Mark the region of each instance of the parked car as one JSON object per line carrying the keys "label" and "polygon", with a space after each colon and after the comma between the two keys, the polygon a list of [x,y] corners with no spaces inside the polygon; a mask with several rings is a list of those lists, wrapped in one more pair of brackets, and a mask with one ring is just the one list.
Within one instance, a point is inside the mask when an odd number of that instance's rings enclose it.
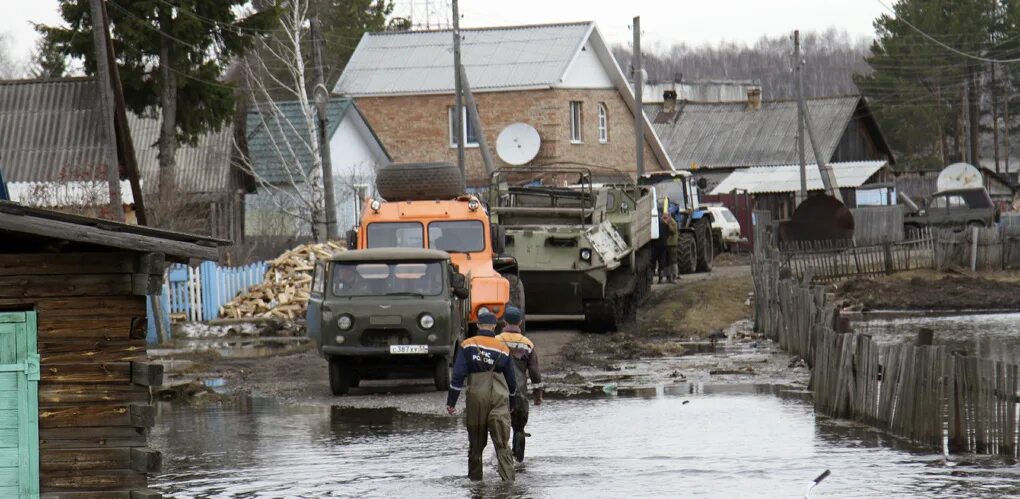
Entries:
{"label": "parked car", "polygon": [[726,207],[721,205],[714,205],[707,208],[712,214],[712,229],[722,236],[716,239],[717,252],[727,251],[730,245],[745,242],[741,235],[741,227],[739,222],[732,212]]}
{"label": "parked car", "polygon": [[904,216],[904,225],[907,230],[914,230],[928,226],[962,228],[967,226],[990,227],[998,221],[999,212],[985,188],[958,189],[936,192],[919,207],[905,196],[901,195],[908,210]]}
{"label": "parked car", "polygon": [[450,380],[450,370],[459,341],[465,337],[468,318],[467,301],[470,293],[464,276],[456,271],[447,252],[431,249],[409,248],[383,248],[342,252],[316,265],[308,309],[307,329],[309,336],[315,340],[320,354],[328,360],[330,388],[335,395],[343,395],[364,379],[383,379],[408,375],[433,377],[437,390],[448,390]]}

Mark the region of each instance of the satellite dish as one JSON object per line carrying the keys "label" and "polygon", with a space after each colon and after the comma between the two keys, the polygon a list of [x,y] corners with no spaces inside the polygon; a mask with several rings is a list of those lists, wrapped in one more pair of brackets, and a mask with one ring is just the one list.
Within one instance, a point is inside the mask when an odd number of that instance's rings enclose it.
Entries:
{"label": "satellite dish", "polygon": [[541,140],[537,131],[534,127],[524,123],[513,123],[502,130],[497,138],[496,145],[497,154],[501,160],[508,164],[517,166],[526,164],[536,157],[541,144]]}
{"label": "satellite dish", "polygon": [[979,170],[973,166],[963,162],[951,164],[941,171],[937,179],[937,190],[942,191],[956,189],[983,187],[983,178]]}

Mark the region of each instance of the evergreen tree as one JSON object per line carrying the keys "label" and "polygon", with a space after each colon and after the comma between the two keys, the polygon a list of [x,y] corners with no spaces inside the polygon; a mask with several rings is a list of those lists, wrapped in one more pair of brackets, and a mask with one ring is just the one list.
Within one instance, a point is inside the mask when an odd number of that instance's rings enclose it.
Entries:
{"label": "evergreen tree", "polygon": [[41,37],[37,42],[32,54],[29,72],[32,78],[44,79],[59,78],[67,76],[68,70],[67,58],[50,38],[46,37]]}

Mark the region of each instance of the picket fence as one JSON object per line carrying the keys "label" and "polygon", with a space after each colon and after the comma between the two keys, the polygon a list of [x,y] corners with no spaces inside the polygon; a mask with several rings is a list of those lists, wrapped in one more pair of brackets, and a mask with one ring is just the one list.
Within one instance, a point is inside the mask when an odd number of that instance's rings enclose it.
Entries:
{"label": "picket fence", "polygon": [[238,267],[222,267],[213,262],[205,262],[196,267],[179,264],[171,265],[167,272],[165,294],[168,298],[167,304],[171,314],[183,315],[186,321],[207,321],[218,318],[220,307],[253,285],[263,282],[268,266],[268,262],[258,262]]}

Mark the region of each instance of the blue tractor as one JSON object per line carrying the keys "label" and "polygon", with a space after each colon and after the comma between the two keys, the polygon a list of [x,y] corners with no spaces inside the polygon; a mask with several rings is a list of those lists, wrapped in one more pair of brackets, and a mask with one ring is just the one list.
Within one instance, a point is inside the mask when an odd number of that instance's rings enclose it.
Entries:
{"label": "blue tractor", "polygon": [[[679,231],[676,260],[679,274],[711,271],[714,254],[714,231],[712,225],[712,214],[700,202],[699,189],[706,187],[703,178],[697,186],[693,181],[692,174],[686,171],[672,171],[647,173],[638,178],[638,184],[654,188],[659,213],[668,212],[677,223]],[[658,237],[666,237],[662,233]]]}
{"label": "blue tractor", "polygon": [[6,182],[4,178],[2,168],[0,168],[0,201],[6,201],[10,199],[10,197],[7,188]]}

